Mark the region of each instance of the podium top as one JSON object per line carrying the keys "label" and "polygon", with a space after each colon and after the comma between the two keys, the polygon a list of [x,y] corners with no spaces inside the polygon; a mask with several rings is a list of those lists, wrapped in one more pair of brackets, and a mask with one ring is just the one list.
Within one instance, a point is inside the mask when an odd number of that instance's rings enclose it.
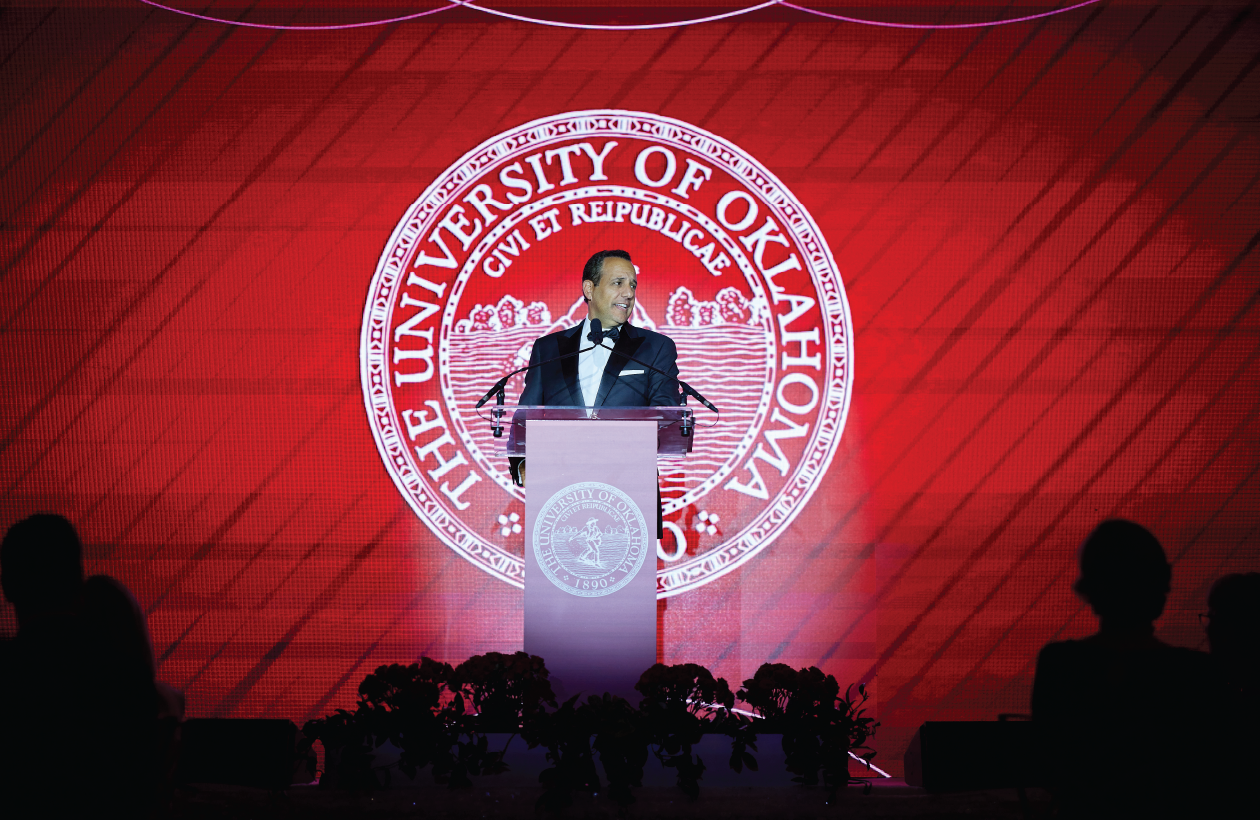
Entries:
{"label": "podium top", "polygon": [[511,413],[506,445],[502,455],[525,456],[527,422],[536,420],[559,421],[571,421],[575,423],[597,423],[601,421],[632,421],[655,422],[657,426],[658,457],[680,458],[692,451],[693,411],[686,406],[632,407],[600,406],[596,407],[571,406],[522,406],[491,409],[495,415],[501,409]]}

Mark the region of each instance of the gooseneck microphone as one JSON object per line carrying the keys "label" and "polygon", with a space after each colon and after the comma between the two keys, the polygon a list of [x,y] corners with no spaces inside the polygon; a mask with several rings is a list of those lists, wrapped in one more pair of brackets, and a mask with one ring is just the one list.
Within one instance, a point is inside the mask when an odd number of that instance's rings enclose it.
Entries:
{"label": "gooseneck microphone", "polygon": [[508,381],[514,376],[522,372],[584,353],[594,349],[598,343],[590,347],[573,351],[535,364],[530,364],[511,372],[500,379],[476,404],[474,409],[479,409],[492,398],[497,396],[496,404],[502,405],[505,399],[504,392]]}
{"label": "gooseneck microphone", "polygon": [[[591,318],[587,340],[593,343],[590,347],[567,353],[535,364],[531,364],[513,371],[500,379],[475,405],[475,409],[479,409],[491,399],[497,397],[496,403],[500,405],[504,403],[504,394],[507,383],[513,376],[525,371],[587,352],[602,345],[605,335],[601,320],[597,318]],[[624,352],[615,352],[615,355],[636,363],[677,383],[682,389],[683,394],[692,396],[705,407],[715,413],[721,414],[716,407],[691,386],[677,377]]]}
{"label": "gooseneck microphone", "polygon": [[696,390],[687,383],[677,377],[663,371],[626,353],[623,352],[614,354],[623,357],[628,360],[632,361],[668,378],[677,383],[682,389],[684,396],[689,395],[697,399],[702,405],[716,414],[720,414],[719,410]]}
{"label": "gooseneck microphone", "polygon": [[[624,352],[619,352],[614,354],[643,366],[670,379],[680,385],[685,395],[690,395],[697,399],[703,406],[715,413],[721,413],[716,407],[691,386],[677,377],[663,371]],[[591,331],[586,338],[595,345],[601,345],[604,338],[604,334],[601,321],[597,318],[590,319]]]}

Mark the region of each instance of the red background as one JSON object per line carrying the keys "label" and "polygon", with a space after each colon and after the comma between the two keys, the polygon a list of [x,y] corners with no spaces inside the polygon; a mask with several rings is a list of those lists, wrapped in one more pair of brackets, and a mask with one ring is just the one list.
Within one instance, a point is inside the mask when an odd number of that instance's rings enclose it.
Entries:
{"label": "red background", "polygon": [[[788,531],[743,569],[667,602],[664,659],[704,663],[737,684],[765,660],[819,666],[846,681],[872,680],[880,712],[879,761],[897,771],[906,740],[919,722],[1026,710],[1035,652],[1046,640],[1088,634],[1095,622],[1070,590],[1075,545],[1099,518],[1123,514],[1152,528],[1174,561],[1174,592],[1158,633],[1174,644],[1202,646],[1196,615],[1217,575],[1257,568],[1257,459],[1260,17],[1250,5],[1102,3],[1031,22],[954,30],[889,29],[833,21],[782,8],[712,23],[647,31],[581,31],[506,20],[459,8],[409,22],[332,32],[250,29],[200,21],[123,0],[60,9],[28,0],[0,11],[0,323],[3,384],[0,526],[41,509],[63,512],[82,529],[90,572],[109,572],[130,585],[148,612],[163,679],[187,691],[190,715],[313,717],[350,703],[361,677],[380,663],[519,649],[521,593],[465,563],[430,535],[389,481],[367,425],[358,377],[359,319],[377,256],[408,204],[457,157],[497,132],[539,117],[576,109],[628,108],[680,118],[737,143],[782,179],[818,222],[844,276],[855,328],[855,379],[850,418],[837,456],[810,504]],[[344,22],[382,16],[346,2],[333,9],[266,3],[217,5],[212,13],[264,23]],[[884,19],[965,22],[1051,7],[898,3]],[[572,19],[612,19],[580,4],[550,3]],[[703,13],[737,6],[688,2]],[[842,4],[800,4],[858,15]]]}

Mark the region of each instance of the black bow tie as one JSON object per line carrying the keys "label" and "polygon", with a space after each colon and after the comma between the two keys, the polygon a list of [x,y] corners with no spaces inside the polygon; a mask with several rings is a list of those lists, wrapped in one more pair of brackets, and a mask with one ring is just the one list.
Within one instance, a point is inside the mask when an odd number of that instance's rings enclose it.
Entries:
{"label": "black bow tie", "polygon": [[615,344],[619,337],[620,333],[620,326],[609,329],[602,330],[602,338],[598,343],[595,339],[594,331],[588,334],[588,340],[596,344],[602,345],[602,339],[612,340],[611,341]]}

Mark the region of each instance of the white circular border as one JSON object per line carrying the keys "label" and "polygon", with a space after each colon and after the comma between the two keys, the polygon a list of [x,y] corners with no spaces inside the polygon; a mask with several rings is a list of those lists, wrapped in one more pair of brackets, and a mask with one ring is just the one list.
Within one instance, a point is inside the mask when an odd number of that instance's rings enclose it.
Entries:
{"label": "white circular border", "polygon": [[[618,488],[600,482],[586,481],[569,485],[554,493],[542,506],[531,535],[530,547],[534,552],[537,563],[542,572],[557,588],[576,597],[601,597],[612,594],[622,588],[638,575],[648,554],[655,555],[654,545],[648,535],[647,523],[642,511],[630,496]],[[603,490],[617,497],[633,509],[641,532],[643,542],[639,558],[636,562],[633,570],[628,572],[620,581],[606,588],[584,591],[568,586],[556,578],[539,556],[538,540],[544,517],[542,513],[554,505],[561,496],[584,489]]]}
{"label": "white circular border", "polygon": [[814,219],[779,180],[759,162],[728,141],[682,121],[655,114],[611,109],[569,112],[535,120],[496,135],[465,154],[424,190],[395,228],[383,250],[370,286],[361,328],[360,369],[365,405],[373,435],[391,478],[418,516],[443,543],[489,574],[523,588],[523,561],[472,533],[416,476],[392,418],[392,393],[387,374],[385,330],[396,280],[413,245],[440,210],[476,181],[481,170],[511,154],[522,153],[551,142],[590,135],[650,140],[702,155],[757,194],[784,231],[791,234],[812,279],[826,325],[827,358],[823,383],[824,407],[818,413],[803,456],[781,490],[746,527],[718,548],[657,573],[658,598],[668,597],[703,585],[736,569],[774,540],[796,517],[812,495],[835,454],[849,411],[853,383],[852,321],[837,267]]}

